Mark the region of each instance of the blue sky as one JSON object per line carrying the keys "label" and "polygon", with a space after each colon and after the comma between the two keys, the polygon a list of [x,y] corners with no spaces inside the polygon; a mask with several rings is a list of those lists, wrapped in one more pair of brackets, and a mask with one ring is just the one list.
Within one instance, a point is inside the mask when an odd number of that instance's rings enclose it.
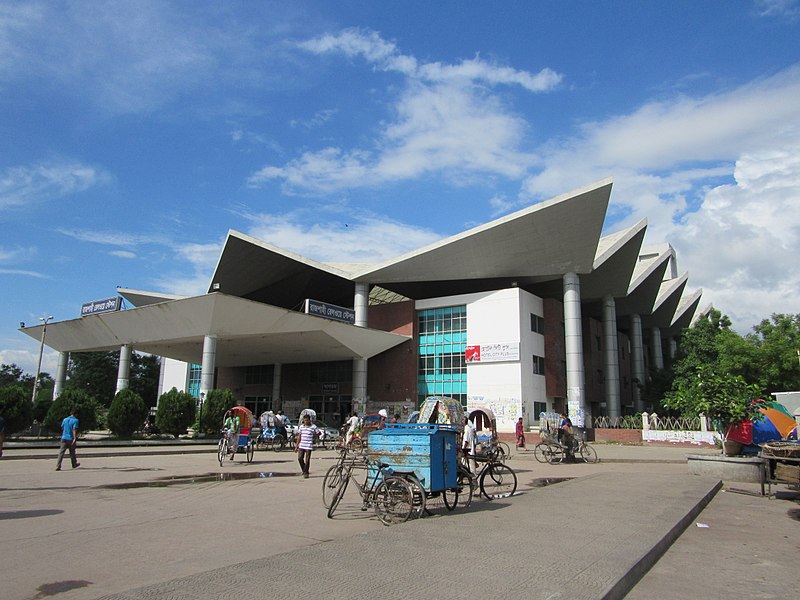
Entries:
{"label": "blue sky", "polygon": [[[615,178],[607,233],[648,218],[647,244],[669,242],[677,249],[680,271],[690,271],[689,286],[731,317],[742,333],[773,312],[799,313],[800,144],[800,0],[715,1],[325,2],[70,2],[32,1],[0,3],[0,360],[35,372],[39,344],[16,330],[20,321],[34,323],[45,314],[63,320],[78,317],[81,303],[114,295],[116,286],[192,295],[205,291],[227,230],[236,229],[320,261],[375,263],[608,176]],[[55,372],[55,353],[47,350],[42,369]]]}

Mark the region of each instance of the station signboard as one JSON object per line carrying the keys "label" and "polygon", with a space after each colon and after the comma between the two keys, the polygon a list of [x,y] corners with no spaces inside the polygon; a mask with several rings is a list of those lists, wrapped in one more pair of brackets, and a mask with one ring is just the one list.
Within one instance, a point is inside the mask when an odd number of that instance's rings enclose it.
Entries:
{"label": "station signboard", "polygon": [[122,298],[118,296],[108,298],[89,302],[82,304],[81,309],[81,317],[99,313],[111,312],[120,310]]}
{"label": "station signboard", "polygon": [[305,299],[305,313],[308,314],[351,324],[355,324],[355,311],[352,309],[331,304],[311,299]]}

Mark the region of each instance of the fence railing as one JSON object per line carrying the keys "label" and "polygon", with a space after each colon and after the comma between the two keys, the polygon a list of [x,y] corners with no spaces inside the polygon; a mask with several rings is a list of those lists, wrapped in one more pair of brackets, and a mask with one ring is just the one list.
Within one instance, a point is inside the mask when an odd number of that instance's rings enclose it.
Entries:
{"label": "fence railing", "polygon": [[656,414],[645,413],[618,417],[595,417],[594,422],[594,427],[598,428],[621,429],[636,429],[656,431],[708,431],[707,419],[703,416],[691,418],[677,417],[663,417]]}

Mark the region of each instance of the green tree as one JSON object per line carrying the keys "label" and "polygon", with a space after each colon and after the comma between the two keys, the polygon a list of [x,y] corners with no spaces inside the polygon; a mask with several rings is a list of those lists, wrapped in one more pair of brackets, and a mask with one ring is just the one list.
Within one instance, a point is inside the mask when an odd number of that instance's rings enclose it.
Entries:
{"label": "green tree", "polygon": [[68,377],[67,388],[82,390],[94,398],[103,406],[108,407],[115,395],[118,370],[118,352],[89,352],[87,353],[71,353],[68,369]]}
{"label": "green tree", "polygon": [[753,327],[754,332],[745,337],[752,350],[752,381],[757,382],[766,393],[796,390],[800,389],[800,315],[773,314],[770,319],[766,319]]}
{"label": "green tree", "polygon": [[139,394],[129,389],[123,389],[118,392],[113,399],[107,415],[107,422],[109,428],[116,436],[130,438],[135,431],[142,427],[149,411],[149,408]]}
{"label": "green tree", "polygon": [[24,371],[15,364],[2,364],[0,367],[0,387],[4,387],[14,385],[20,385],[24,388],[28,388],[31,392],[34,376],[25,374]]}
{"label": "green tree", "polygon": [[22,385],[7,385],[0,388],[0,413],[4,418],[6,422],[6,434],[12,434],[27,429],[32,424],[32,408],[30,400],[30,396]]}
{"label": "green tree", "polygon": [[174,386],[170,391],[161,395],[158,402],[158,406],[156,414],[156,425],[162,432],[174,435],[176,437],[181,434],[186,432],[186,429],[193,423],[195,416],[195,398],[191,395],[185,392],[179,392]]}
{"label": "green tree", "polygon": [[148,407],[156,406],[158,398],[158,390],[160,374],[160,357],[149,354],[142,354],[134,352],[132,355],[132,359],[130,383],[130,389],[134,391],[142,397]]}
{"label": "green tree", "polygon": [[200,425],[202,432],[217,431],[221,429],[225,412],[236,404],[236,400],[233,393],[230,389],[215,389],[209,391],[205,399],[203,406],[202,422]]}
{"label": "green tree", "polygon": [[762,418],[755,401],[759,396],[759,390],[757,385],[747,383],[741,376],[717,372],[712,366],[700,365],[693,377],[682,379],[664,400],[665,405],[687,417],[696,417],[702,414],[711,419],[720,433],[726,437],[729,426],[748,420],[756,420]]}
{"label": "green tree", "polygon": [[72,408],[76,408],[79,421],[80,432],[85,432],[97,427],[98,412],[100,408],[94,398],[85,391],[78,389],[65,389],[57,399],[53,401],[44,422],[45,427],[53,431],[59,431],[63,419],[69,415]]}

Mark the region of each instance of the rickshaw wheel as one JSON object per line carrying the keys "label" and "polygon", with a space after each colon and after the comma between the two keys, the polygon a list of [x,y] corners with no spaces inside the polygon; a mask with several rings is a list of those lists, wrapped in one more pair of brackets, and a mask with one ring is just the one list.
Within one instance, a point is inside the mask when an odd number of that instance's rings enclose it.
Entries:
{"label": "rickshaw wheel", "polygon": [[401,477],[393,476],[383,480],[375,492],[374,503],[376,513],[379,519],[386,525],[402,523],[409,519],[414,509],[414,495],[409,483]]}
{"label": "rickshaw wheel", "polygon": [[534,456],[537,461],[541,463],[548,463],[547,456],[548,444],[544,442],[539,442],[534,448]]}
{"label": "rickshaw wheel", "polygon": [[256,448],[260,451],[266,449],[268,445],[266,440],[259,436],[257,439],[256,444]]}
{"label": "rickshaw wheel", "polygon": [[281,434],[276,434],[268,443],[268,448],[271,450],[282,450],[285,446],[285,439]]}
{"label": "rickshaw wheel", "polygon": [[592,464],[598,462],[598,456],[594,448],[585,444],[581,446],[580,454],[584,462]]}
{"label": "rickshaw wheel", "polygon": [[354,452],[362,452],[363,450],[363,445],[364,447],[363,441],[359,438],[355,438],[355,437],[351,440],[350,447]]}
{"label": "rickshaw wheel", "polygon": [[227,454],[227,441],[225,438],[221,438],[218,445],[218,459],[220,466],[223,466],[225,458]]}
{"label": "rickshaw wheel", "polygon": [[254,453],[254,446],[252,442],[253,441],[249,442],[248,443],[246,450],[246,455],[247,461],[248,463],[252,462],[253,457]]}
{"label": "rickshaw wheel", "polygon": [[508,457],[509,459],[511,453],[509,445],[507,443],[500,441],[498,444],[499,455],[498,459],[504,462]]}
{"label": "rickshaw wheel", "polygon": [[480,489],[482,494],[489,500],[493,499],[504,498],[512,496],[516,490],[517,484],[517,480],[516,475],[511,468],[501,463],[490,463],[482,473],[480,479]]}
{"label": "rickshaw wheel", "polygon": [[565,455],[564,451],[560,447],[550,444],[548,444],[543,450],[546,461],[550,464],[560,464],[562,461]]}
{"label": "rickshaw wheel", "polygon": [[344,467],[340,464],[335,464],[330,467],[323,478],[322,489],[323,505],[324,503],[325,508],[329,508],[336,491],[343,476]]}
{"label": "rickshaw wheel", "polygon": [[410,517],[413,518],[420,518],[423,514],[428,512],[427,505],[429,500],[426,492],[423,486],[415,476],[408,476],[406,480],[412,490],[413,504],[413,508]]}

